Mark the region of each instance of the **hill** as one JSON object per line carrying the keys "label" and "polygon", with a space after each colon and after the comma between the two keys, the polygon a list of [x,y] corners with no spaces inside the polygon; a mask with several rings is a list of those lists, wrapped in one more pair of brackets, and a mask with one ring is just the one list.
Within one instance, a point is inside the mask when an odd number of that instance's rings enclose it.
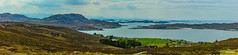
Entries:
{"label": "hill", "polygon": [[53,15],[49,17],[43,18],[45,19],[30,18],[23,15],[18,14],[2,13],[4,14],[0,14],[0,22],[8,21],[17,22],[24,22],[36,24],[47,25],[59,26],[66,27],[77,30],[102,30],[104,28],[116,28],[121,26],[120,24],[116,23],[101,21],[95,21],[89,20],[82,15],[80,14],[59,14]]}
{"label": "hill", "polygon": [[[38,22],[40,22],[44,24],[50,24],[48,25],[52,24],[57,26],[61,26],[70,27],[74,29],[85,30],[87,30],[86,28],[97,29],[108,28],[116,28],[121,26],[120,24],[116,23],[101,21],[95,21],[89,20],[82,15],[80,14],[76,14],[70,13],[72,14],[61,14],[53,15],[49,17],[45,18]],[[83,27],[87,27],[85,28],[81,28]],[[67,25],[64,24],[69,24]],[[80,27],[77,27],[78,26]]]}
{"label": "hill", "polygon": [[[33,24],[18,22],[1,22],[0,25],[0,54],[7,54],[26,53],[30,54],[33,53],[41,53],[41,54],[49,52],[67,52],[80,51],[84,52],[89,51],[97,52],[104,51],[112,51],[117,48],[102,44],[99,43],[99,39],[101,39],[101,37],[98,37],[83,33],[79,32],[78,31],[63,27],[59,27],[42,25]],[[106,50],[107,49],[109,50]]]}
{"label": "hill", "polygon": [[16,14],[4,13],[2,14],[0,14],[0,22],[5,21],[12,21],[16,22],[29,21],[35,21],[39,19],[34,18],[30,18],[23,15]]}

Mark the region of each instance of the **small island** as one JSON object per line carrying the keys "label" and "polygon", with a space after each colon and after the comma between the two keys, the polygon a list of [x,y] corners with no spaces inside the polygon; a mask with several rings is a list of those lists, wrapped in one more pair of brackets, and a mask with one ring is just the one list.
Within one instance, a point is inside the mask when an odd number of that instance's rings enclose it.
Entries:
{"label": "small island", "polygon": [[238,31],[238,23],[215,23],[207,24],[209,23],[199,24],[188,24],[178,23],[176,24],[161,24],[146,26],[139,26],[131,28],[132,29],[181,29],[185,28],[198,29],[214,29],[219,30],[234,31]]}

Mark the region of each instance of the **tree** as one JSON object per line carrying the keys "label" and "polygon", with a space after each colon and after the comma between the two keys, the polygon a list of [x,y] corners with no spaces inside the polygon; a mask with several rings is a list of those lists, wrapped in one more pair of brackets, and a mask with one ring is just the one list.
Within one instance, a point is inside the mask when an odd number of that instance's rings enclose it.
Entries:
{"label": "tree", "polygon": [[[108,36],[106,36],[106,39],[100,39],[100,43],[105,44],[106,44],[118,47],[125,48],[129,48],[137,46],[141,46],[141,42],[136,42],[136,40],[130,40],[118,39],[115,41],[111,40],[119,37],[115,37],[112,35]],[[101,36],[103,34],[96,34]]]}
{"label": "tree", "polygon": [[137,42],[136,41],[135,46],[141,46],[141,42]]}
{"label": "tree", "polygon": [[218,42],[218,40],[214,41],[217,42]]}
{"label": "tree", "polygon": [[106,38],[113,39],[117,38],[112,35],[108,35],[110,36],[106,36]]}
{"label": "tree", "polygon": [[137,42],[134,40],[128,40],[127,43],[128,47],[131,48],[129,47],[141,46],[141,42]]}
{"label": "tree", "polygon": [[100,34],[99,35],[100,37],[104,37],[104,35]]}
{"label": "tree", "polygon": [[167,44],[166,42],[166,46],[164,47],[170,47],[168,42]]}
{"label": "tree", "polygon": [[119,47],[120,45],[118,41],[116,41],[115,43],[114,41],[114,46]]}
{"label": "tree", "polygon": [[97,34],[95,32],[93,35],[97,36]]}
{"label": "tree", "polygon": [[135,45],[134,46],[135,41],[133,40],[127,40],[127,44],[126,44],[129,49],[132,45],[133,48]]}
{"label": "tree", "polygon": [[180,42],[179,40],[177,44],[182,44],[181,40]]}
{"label": "tree", "polygon": [[126,41],[125,40],[121,40],[123,41],[119,42],[119,47],[126,48]]}
{"label": "tree", "polygon": [[109,39],[100,39],[100,43],[105,44],[110,44],[111,40]]}

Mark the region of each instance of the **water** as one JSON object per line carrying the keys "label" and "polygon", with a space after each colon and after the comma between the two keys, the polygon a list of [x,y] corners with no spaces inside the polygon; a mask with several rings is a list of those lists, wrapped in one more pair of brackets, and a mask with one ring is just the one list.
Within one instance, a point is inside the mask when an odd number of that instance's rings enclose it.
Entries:
{"label": "water", "polygon": [[189,41],[198,42],[198,41],[213,42],[216,40],[223,40],[231,38],[238,38],[238,31],[225,31],[221,30],[205,29],[129,29],[127,28],[135,27],[139,25],[144,26],[152,25],[156,23],[121,23],[122,25],[126,25],[128,26],[124,26],[120,28],[112,29],[104,29],[104,31],[80,31],[83,32],[91,34],[96,33],[97,33],[105,35],[112,35],[121,37],[136,38],[154,38],[171,39],[179,39],[179,40],[181,39]]}

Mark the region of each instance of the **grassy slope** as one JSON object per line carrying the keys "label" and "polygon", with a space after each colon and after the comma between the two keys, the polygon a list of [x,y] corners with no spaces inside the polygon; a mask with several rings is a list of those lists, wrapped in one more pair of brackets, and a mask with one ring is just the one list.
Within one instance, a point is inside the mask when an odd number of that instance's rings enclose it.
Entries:
{"label": "grassy slope", "polygon": [[54,52],[73,51],[93,51],[98,52],[108,50],[106,51],[117,49],[117,48],[106,45],[101,44],[98,42],[100,38],[101,37],[97,37],[87,34],[83,33],[70,29],[62,27],[47,26],[32,24],[16,22],[1,22],[0,24],[2,25],[0,28],[0,51],[4,51],[6,52],[1,52],[0,54],[2,53],[6,54],[23,53],[40,53],[49,51],[50,52]]}

